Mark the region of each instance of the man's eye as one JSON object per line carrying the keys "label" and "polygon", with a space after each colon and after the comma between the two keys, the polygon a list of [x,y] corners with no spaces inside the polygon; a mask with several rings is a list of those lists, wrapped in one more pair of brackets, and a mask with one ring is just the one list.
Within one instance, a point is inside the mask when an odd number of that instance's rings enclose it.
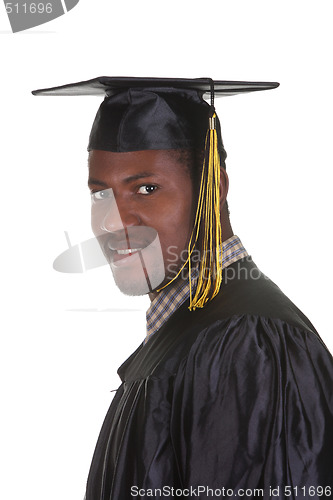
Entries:
{"label": "man's eye", "polygon": [[140,194],[146,195],[150,194],[156,190],[157,188],[156,186],[152,185],[142,185],[144,186],[140,186],[137,192]]}
{"label": "man's eye", "polygon": [[94,201],[104,200],[110,197],[110,193],[109,190],[102,190],[100,191],[99,191],[91,193],[91,196]]}

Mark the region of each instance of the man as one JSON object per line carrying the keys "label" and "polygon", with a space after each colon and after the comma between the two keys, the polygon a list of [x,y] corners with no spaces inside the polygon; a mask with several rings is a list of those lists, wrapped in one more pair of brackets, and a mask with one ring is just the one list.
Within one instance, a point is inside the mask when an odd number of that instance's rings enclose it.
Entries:
{"label": "man", "polygon": [[[41,94],[92,93],[100,89],[107,94],[96,116],[89,140],[89,184],[92,194],[92,226],[120,289],[130,294],[150,293],[151,305],[147,314],[147,339],[118,370],[122,382],[107,413],[96,447],[87,483],[86,500],[183,497],[216,498],[222,496],[276,498],[315,498],[332,496],[332,358],[311,323],[268,278],[260,272],[232,230],[226,203],[228,181],[224,161],[226,157],[213,101],[214,95],[273,88],[278,84],[238,82],[213,82],[207,79],[189,80],[99,78],[91,81],[35,92]],[[212,99],[210,107],[202,98],[208,91]]]}

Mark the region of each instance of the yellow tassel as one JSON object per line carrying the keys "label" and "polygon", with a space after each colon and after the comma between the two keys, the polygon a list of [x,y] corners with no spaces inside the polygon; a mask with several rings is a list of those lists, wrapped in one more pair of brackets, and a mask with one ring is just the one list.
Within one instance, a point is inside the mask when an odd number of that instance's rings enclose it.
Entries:
{"label": "yellow tassel", "polygon": [[199,264],[197,285],[194,297],[192,293],[191,274],[191,260],[189,257],[189,271],[190,303],[189,308],[191,311],[197,308],[202,308],[208,301],[213,299],[219,291],[222,281],[222,254],[220,257],[220,248],[222,252],[222,235],[220,215],[220,161],[218,149],[217,133],[215,127],[215,112],[213,116],[210,120],[210,128],[207,133],[205,147],[205,156],[201,179],[199,197],[193,232],[189,241],[188,250],[190,256],[197,242],[200,230],[203,232],[203,238],[202,253]]}
{"label": "yellow tassel", "polygon": [[[222,235],[220,215],[220,159],[218,151],[218,145],[217,134],[215,126],[216,113],[210,119],[210,128],[207,133],[205,143],[205,155],[201,178],[199,195],[194,225],[188,245],[188,257],[186,261],[173,279],[157,291],[158,292],[168,286],[179,276],[181,272],[188,263],[189,267],[189,273],[190,301],[189,310],[194,311],[195,309],[204,307],[207,302],[215,297],[219,291],[222,281],[222,255],[220,255],[220,250],[222,253]],[[191,278],[191,256],[197,243],[200,232],[203,232],[203,243],[201,251],[196,291],[193,298]]]}

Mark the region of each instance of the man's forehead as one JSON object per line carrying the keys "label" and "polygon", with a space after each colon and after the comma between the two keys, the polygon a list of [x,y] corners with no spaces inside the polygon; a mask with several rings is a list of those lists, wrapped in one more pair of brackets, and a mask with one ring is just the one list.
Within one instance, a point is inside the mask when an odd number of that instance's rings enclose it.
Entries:
{"label": "man's forehead", "polygon": [[177,167],[182,163],[182,156],[179,151],[171,150],[144,150],[129,152],[114,152],[98,150],[93,150],[89,152],[88,161],[88,167],[93,169],[104,168],[129,168],[132,166],[136,168],[147,168],[148,166],[152,169],[160,167],[172,166],[173,165]]}
{"label": "man's forehead", "polygon": [[[146,178],[153,177],[155,180],[159,178],[168,178],[170,181],[179,179],[179,177],[188,176],[187,170],[182,167],[182,160],[179,151],[165,150],[147,150],[122,153],[96,150],[92,150],[89,154],[88,164],[89,170],[90,183],[94,180],[103,181],[120,180],[126,183]],[[101,182],[96,183],[101,185]]]}

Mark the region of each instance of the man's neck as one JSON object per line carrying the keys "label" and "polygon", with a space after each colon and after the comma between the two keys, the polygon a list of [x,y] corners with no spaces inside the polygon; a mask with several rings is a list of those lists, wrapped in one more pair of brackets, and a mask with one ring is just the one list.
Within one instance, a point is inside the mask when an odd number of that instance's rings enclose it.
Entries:
{"label": "man's neck", "polygon": [[[234,235],[233,232],[229,219],[226,221],[222,222],[222,242],[226,241]],[[148,295],[151,302],[155,299],[158,294],[157,290],[152,292],[148,294]]]}

